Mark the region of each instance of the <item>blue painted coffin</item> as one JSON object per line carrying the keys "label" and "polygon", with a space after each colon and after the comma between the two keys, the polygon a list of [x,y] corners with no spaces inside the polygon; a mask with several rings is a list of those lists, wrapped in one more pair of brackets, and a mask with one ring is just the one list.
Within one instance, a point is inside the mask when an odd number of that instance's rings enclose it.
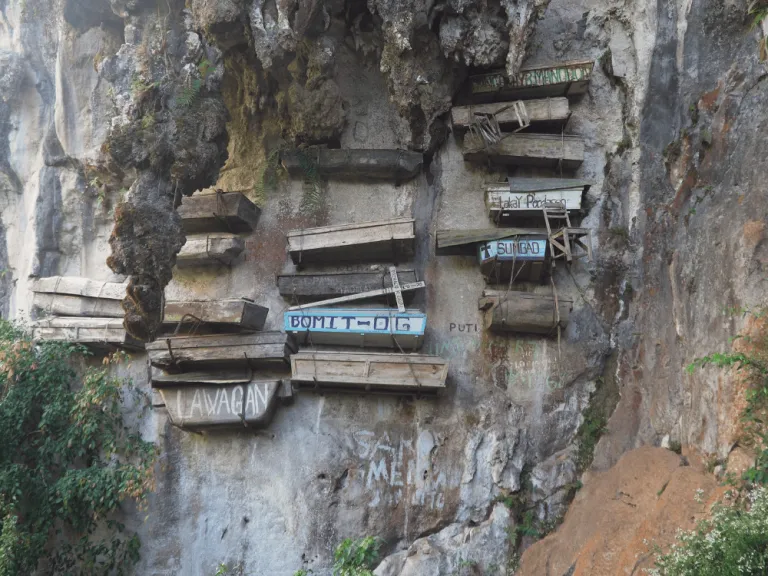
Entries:
{"label": "blue painted coffin", "polygon": [[309,308],[301,310],[289,311],[284,312],[284,328],[286,333],[295,334],[304,345],[325,344],[349,346],[399,348],[411,350],[420,348],[423,342],[427,319],[425,314],[416,310],[407,310],[401,313],[397,309],[383,308],[357,309],[333,308]]}
{"label": "blue painted coffin", "polygon": [[527,235],[525,236],[517,236],[481,243],[478,247],[478,259],[483,274],[490,283],[506,282],[511,278],[520,281],[528,281],[535,282],[541,279],[547,254],[547,236]]}

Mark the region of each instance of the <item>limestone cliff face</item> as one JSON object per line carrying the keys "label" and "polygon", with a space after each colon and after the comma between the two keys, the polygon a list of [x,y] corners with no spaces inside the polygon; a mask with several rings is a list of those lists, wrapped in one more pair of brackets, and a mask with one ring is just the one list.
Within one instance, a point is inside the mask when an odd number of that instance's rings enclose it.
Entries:
{"label": "limestone cliff face", "polygon": [[[285,232],[295,228],[409,216],[417,220],[417,253],[413,264],[429,288],[414,301],[430,318],[424,351],[451,359],[448,394],[437,401],[303,394],[261,433],[190,434],[171,427],[161,407],[144,431],[165,449],[148,520],[128,518],[143,534],[141,574],[211,575],[221,562],[242,566],[244,573],[289,576],[301,566],[326,574],[333,545],[345,536],[380,535],[385,545],[379,576],[449,575],[474,566],[482,574],[511,574],[514,555],[532,543],[529,536],[508,538],[529,512],[544,526],[564,514],[579,478],[587,482],[562,532],[538,543],[523,557],[523,573],[540,574],[542,564],[591,572],[605,550],[613,530],[601,516],[584,542],[569,538],[583,514],[618,486],[632,486],[645,507],[628,520],[617,541],[640,543],[659,512],[651,498],[665,480],[681,493],[700,481],[710,491],[712,478],[675,470],[677,456],[647,448],[620,458],[635,448],[681,442],[685,454],[728,458],[739,436],[735,423],[743,391],[738,381],[715,371],[686,376],[682,368],[694,358],[729,346],[729,338],[748,326],[724,309],[764,305],[767,280],[765,74],[756,46],[760,30],[750,30],[744,0],[505,0],[494,2],[391,0],[217,0],[164,1],[142,0],[0,0],[0,313],[25,320],[30,316],[29,278],[59,274],[113,280],[130,277],[125,323],[137,336],[152,337],[159,321],[161,299],[248,297],[271,309],[266,328],[279,329],[286,302],[278,295],[273,275],[294,270],[285,251]],[[489,226],[482,195],[484,183],[507,175],[465,162],[445,116],[470,71],[585,58],[599,61],[587,94],[574,102],[568,132],[585,138],[585,162],[575,176],[593,181],[583,225],[593,228],[596,260],[553,273],[559,295],[575,300],[571,323],[558,344],[556,339],[501,337],[484,332],[476,302],[485,284],[472,259],[434,256],[435,230]],[[240,261],[230,269],[177,269],[173,260],[185,241],[175,208],[184,196],[208,187],[244,192],[262,205],[262,217]],[[405,183],[326,180],[310,185],[278,173],[275,186],[265,189],[263,174],[276,170],[268,159],[281,147],[309,144],[362,148],[410,148],[428,153],[423,174]],[[586,409],[611,417],[586,476],[578,432]],[[136,381],[147,383],[146,358],[137,353],[131,371]],[[628,477],[653,465],[657,474],[635,484]],[[516,174],[553,176],[545,171],[521,169]],[[549,294],[549,285],[528,288]]]}

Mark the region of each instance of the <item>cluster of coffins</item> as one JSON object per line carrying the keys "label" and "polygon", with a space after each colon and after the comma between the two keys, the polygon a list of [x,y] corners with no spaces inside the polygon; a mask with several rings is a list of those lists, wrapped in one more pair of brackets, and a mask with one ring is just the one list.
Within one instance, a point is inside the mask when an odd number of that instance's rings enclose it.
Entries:
{"label": "cluster of coffins", "polygon": [[571,225],[571,215],[578,215],[582,208],[582,198],[590,186],[590,182],[563,177],[563,172],[577,169],[584,160],[584,143],[580,137],[564,133],[571,114],[568,97],[586,92],[594,63],[587,61],[552,66],[527,68],[512,77],[502,72],[470,77],[470,105],[453,107],[452,118],[455,133],[463,137],[463,153],[465,161],[510,166],[525,166],[554,170],[558,177],[544,178],[509,177],[505,182],[488,186],[485,191],[485,202],[493,227],[468,230],[439,230],[437,236],[437,255],[475,254],[486,282],[497,289],[487,289],[479,300],[479,308],[486,312],[486,325],[491,331],[543,334],[554,334],[567,325],[573,301],[559,296],[552,280],[552,295],[521,291],[514,283],[541,283],[558,260],[570,262],[583,256],[591,257],[591,233],[589,229]]}

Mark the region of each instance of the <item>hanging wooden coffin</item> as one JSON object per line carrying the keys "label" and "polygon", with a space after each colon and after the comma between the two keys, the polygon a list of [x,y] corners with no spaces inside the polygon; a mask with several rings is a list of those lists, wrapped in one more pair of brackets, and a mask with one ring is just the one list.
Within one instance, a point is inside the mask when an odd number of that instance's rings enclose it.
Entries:
{"label": "hanging wooden coffin", "polygon": [[449,363],[440,357],[414,354],[379,353],[375,354],[364,353],[303,351],[291,356],[292,381],[300,387],[320,391],[357,392],[370,392],[400,394],[436,395],[445,389]]}
{"label": "hanging wooden coffin", "polygon": [[185,198],[177,210],[182,219],[182,225],[185,233],[190,234],[209,232],[218,232],[241,233],[251,232],[256,228],[261,211],[244,194],[237,192],[227,192],[229,193],[197,194]]}
{"label": "hanging wooden coffin", "polygon": [[163,323],[168,324],[178,324],[179,322],[188,324],[201,322],[212,326],[235,328],[246,330],[261,330],[264,326],[269,309],[258,305],[247,299],[241,298],[207,301],[169,301],[165,303]]}
{"label": "hanging wooden coffin", "polygon": [[32,282],[31,288],[34,293],[33,300],[33,306],[37,312],[50,315],[73,317],[100,317],[121,318],[124,314],[120,301],[125,297],[126,284],[105,282],[76,277],[61,277],[57,276],[38,279]]}
{"label": "hanging wooden coffin", "polygon": [[549,335],[557,333],[558,324],[562,330],[567,326],[573,303],[571,299],[561,297],[557,299],[553,296],[511,291],[494,291],[486,290],[479,302],[479,309],[487,311],[486,318],[486,327],[496,332],[532,333]]}
{"label": "hanging wooden coffin", "polygon": [[537,282],[541,280],[545,265],[547,244],[547,238],[544,234],[539,236],[515,236],[508,238],[481,243],[478,247],[478,259],[482,273],[487,280],[492,283],[507,281],[511,278],[517,281]]}
{"label": "hanging wooden coffin", "polygon": [[146,346],[152,366],[175,372],[200,369],[198,367],[209,364],[221,366],[244,366],[259,367],[287,362],[289,355],[297,350],[293,336],[279,332],[272,331],[244,334],[191,336],[163,338],[151,343]]}
{"label": "hanging wooden coffin", "polygon": [[509,178],[508,182],[487,187],[485,193],[486,205],[489,211],[489,216],[497,223],[504,225],[514,222],[518,217],[541,216],[545,204],[557,204],[569,211],[576,211],[581,210],[583,193],[588,190],[591,184],[583,180],[551,178]]}
{"label": "hanging wooden coffin", "polygon": [[32,326],[33,338],[40,340],[64,341],[97,347],[107,347],[115,346],[130,349],[141,349],[145,345],[140,341],[135,339],[126,332],[121,319],[109,318],[56,317],[34,321]]}
{"label": "hanging wooden coffin", "polygon": [[471,76],[470,83],[473,100],[480,102],[499,100],[542,98],[562,96],[573,96],[586,93],[594,66],[594,61],[575,61],[545,66],[525,67],[513,76],[509,76],[503,71]]}
{"label": "hanging wooden coffin", "polygon": [[529,100],[523,102],[524,112],[516,109],[515,102],[500,102],[467,106],[457,106],[452,108],[451,112],[452,124],[455,130],[462,131],[468,129],[478,115],[493,115],[501,127],[505,129],[516,129],[520,127],[520,121],[527,119],[531,124],[558,127],[562,127],[570,117],[569,101],[564,97]]}
{"label": "hanging wooden coffin", "polygon": [[361,179],[385,179],[399,181],[410,179],[419,173],[423,160],[422,154],[406,150],[388,149],[341,149],[312,148],[304,150],[286,151],[281,153],[281,163],[292,176],[306,177],[309,172],[314,171],[318,174],[332,176]]}
{"label": "hanging wooden coffin", "polygon": [[[300,302],[321,300],[357,294],[392,287],[391,275],[388,270],[376,271],[343,272],[337,273],[313,273],[278,275],[277,280],[279,292],[285,298],[291,300],[295,299]],[[417,279],[416,273],[413,269],[405,270],[399,269],[398,276],[401,284],[415,283]],[[403,298],[407,300],[411,299],[415,293],[414,291],[403,292]],[[386,301],[387,296],[383,295],[378,299]]]}
{"label": "hanging wooden coffin", "polygon": [[514,134],[505,133],[499,142],[489,146],[477,134],[467,133],[464,139],[464,147],[463,156],[466,161],[477,162],[485,162],[489,161],[503,165],[517,165],[543,167],[553,169],[561,167],[565,170],[576,170],[584,161],[584,140],[578,136],[566,135],[520,133]]}
{"label": "hanging wooden coffin", "polygon": [[438,229],[436,237],[436,254],[441,256],[452,255],[477,255],[477,244],[522,235],[535,235],[540,234],[544,231],[539,228],[519,228],[491,228],[460,230]]}
{"label": "hanging wooden coffin", "polygon": [[229,266],[243,251],[245,247],[244,240],[231,234],[210,234],[201,236],[189,236],[176,258],[176,267],[220,265]]}
{"label": "hanging wooden coffin", "polygon": [[400,312],[396,309],[354,309],[332,308],[311,308],[303,310],[288,311],[284,313],[284,327],[285,331],[298,337],[299,341],[305,344],[323,344],[368,347],[402,348],[410,350],[420,348],[423,342],[426,325],[426,315],[422,312],[411,310]]}
{"label": "hanging wooden coffin", "polygon": [[202,385],[178,387],[165,387],[160,389],[167,410],[172,423],[182,428],[236,427],[257,428],[265,427],[271,420],[277,406],[281,380],[267,380],[231,385]]}
{"label": "hanging wooden coffin", "polygon": [[414,252],[415,231],[414,220],[409,218],[400,218],[391,220],[311,228],[290,231],[287,236],[290,256],[295,265],[315,263],[331,263],[355,261],[397,261],[410,258]]}

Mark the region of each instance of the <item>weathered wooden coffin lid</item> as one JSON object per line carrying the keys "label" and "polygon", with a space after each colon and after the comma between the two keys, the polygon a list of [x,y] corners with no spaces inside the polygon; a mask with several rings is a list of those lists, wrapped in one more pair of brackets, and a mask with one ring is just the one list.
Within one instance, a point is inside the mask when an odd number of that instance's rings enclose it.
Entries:
{"label": "weathered wooden coffin lid", "polygon": [[130,336],[125,330],[121,319],[107,318],[57,317],[34,321],[32,328],[34,339],[64,341],[96,346],[117,346],[132,349],[140,349],[144,347],[143,343]]}
{"label": "weathered wooden coffin lid", "polygon": [[[588,181],[579,179],[544,178],[532,178],[508,177],[508,188],[510,192],[516,193],[542,192],[582,188],[586,192],[591,187],[592,183]],[[498,185],[503,187],[503,184]]]}
{"label": "weathered wooden coffin lid", "polygon": [[483,297],[479,301],[479,309],[484,310],[490,310],[490,320],[486,317],[487,326],[493,331],[544,334],[556,334],[558,324],[557,317],[559,310],[560,328],[566,328],[573,305],[572,299],[559,297],[556,306],[554,296],[512,291],[507,292],[501,291],[486,290]]}
{"label": "weathered wooden coffin lid", "polygon": [[[295,335],[300,342],[311,345],[315,344],[389,348],[411,350],[420,348],[423,342],[427,321],[427,315],[418,310],[407,310],[400,312],[395,308],[311,308],[303,310],[289,311],[284,312],[284,331]],[[350,318],[345,323],[344,318]]]}
{"label": "weathered wooden coffin lid", "polygon": [[169,417],[174,425],[188,429],[233,427],[260,428],[269,424],[275,412],[281,386],[281,380],[268,380],[226,385],[203,385],[161,388],[161,392]]}
{"label": "weathered wooden coffin lid", "polygon": [[297,350],[294,337],[280,332],[270,331],[244,334],[192,336],[164,338],[146,345],[151,364],[156,367],[175,371],[192,370],[194,365],[213,364],[225,364],[258,366],[266,362],[286,361],[289,355]]}
{"label": "weathered wooden coffin lid", "polygon": [[392,260],[412,256],[414,251],[415,231],[415,221],[409,217],[389,220],[319,227],[290,231],[287,235],[290,255],[294,264],[317,262],[333,262],[354,260],[367,261],[385,258]]}
{"label": "weathered wooden coffin lid", "polygon": [[167,324],[176,324],[181,321],[188,322],[202,321],[206,323],[222,325],[235,325],[240,328],[254,330],[261,330],[264,326],[269,309],[258,305],[247,299],[241,298],[239,299],[227,299],[211,301],[169,301],[165,303],[163,322]]}
{"label": "weathered wooden coffin lid", "polygon": [[64,294],[56,294],[35,292],[33,298],[33,307],[38,311],[49,315],[77,317],[100,317],[121,318],[125,315],[121,305],[121,300],[102,298],[94,298]]}
{"label": "weathered wooden coffin lid", "polygon": [[[388,270],[370,271],[325,273],[309,273],[281,275],[277,276],[277,283],[280,294],[287,299],[295,298],[300,301],[315,301],[356,294],[392,286],[391,276]],[[401,284],[417,282],[416,272],[412,269],[398,269],[398,277]],[[403,295],[404,300],[410,300],[416,291],[405,291]],[[386,299],[385,295],[379,299]],[[388,296],[394,300],[393,295]]]}
{"label": "weathered wooden coffin lid", "polygon": [[303,176],[307,165],[313,166],[317,172],[324,175],[363,179],[367,178],[395,180],[400,181],[412,178],[419,173],[423,160],[422,154],[406,150],[390,149],[338,149],[313,148],[300,151],[285,151],[281,153],[281,162],[292,176]]}
{"label": "weathered wooden coffin lid", "polygon": [[[473,121],[475,114],[494,114],[496,119],[503,128],[515,128],[519,127],[518,117],[513,106],[514,102],[498,102],[492,103],[453,107],[451,113],[453,127],[459,131],[466,130]],[[564,97],[523,101],[531,124],[545,123],[551,125],[563,126],[570,116],[569,101]]]}
{"label": "weathered wooden coffin lid", "polygon": [[554,64],[526,67],[510,78],[504,71],[499,71],[470,77],[470,88],[474,99],[478,101],[487,101],[497,99],[519,99],[577,95],[585,93],[594,67],[594,60],[582,60]]}
{"label": "weathered wooden coffin lid", "polygon": [[522,165],[555,168],[562,164],[563,169],[574,170],[582,164],[584,159],[584,142],[582,138],[573,135],[537,134],[526,133],[502,134],[501,141],[487,148],[479,136],[468,132],[464,139],[464,159],[468,161],[483,162],[490,160],[495,163],[505,165]]}
{"label": "weathered wooden coffin lid", "polygon": [[444,229],[437,231],[436,250],[436,255],[476,255],[476,244],[494,240],[498,240],[520,235],[541,235],[546,230],[533,228],[485,228],[481,229],[459,230]]}
{"label": "weathered wooden coffin lid", "polygon": [[216,370],[206,371],[193,371],[178,373],[168,373],[156,368],[151,368],[151,384],[153,388],[174,387],[185,385],[228,385],[248,383],[253,379],[254,372],[249,366],[234,367],[220,368]]}
{"label": "weathered wooden coffin lid", "polygon": [[366,391],[384,393],[417,393],[425,395],[435,395],[444,389],[448,372],[448,362],[440,357],[414,354],[397,354],[304,351],[291,356],[292,381],[302,387],[323,390],[346,391]]}
{"label": "weathered wooden coffin lid", "polygon": [[245,245],[243,238],[229,234],[210,234],[199,236],[189,236],[176,258],[177,267],[211,265],[229,265],[244,251]]}
{"label": "weathered wooden coffin lid", "polygon": [[42,293],[61,294],[103,299],[122,300],[126,294],[127,283],[113,283],[100,281],[79,277],[73,277],[54,276],[36,279],[32,283],[31,288],[33,292]]}
{"label": "weathered wooden coffin lid", "polygon": [[261,211],[246,196],[239,192],[225,192],[227,193],[203,194],[197,194],[185,198],[177,210],[182,219],[182,225],[185,233],[222,232],[243,233],[252,231],[256,228]]}

